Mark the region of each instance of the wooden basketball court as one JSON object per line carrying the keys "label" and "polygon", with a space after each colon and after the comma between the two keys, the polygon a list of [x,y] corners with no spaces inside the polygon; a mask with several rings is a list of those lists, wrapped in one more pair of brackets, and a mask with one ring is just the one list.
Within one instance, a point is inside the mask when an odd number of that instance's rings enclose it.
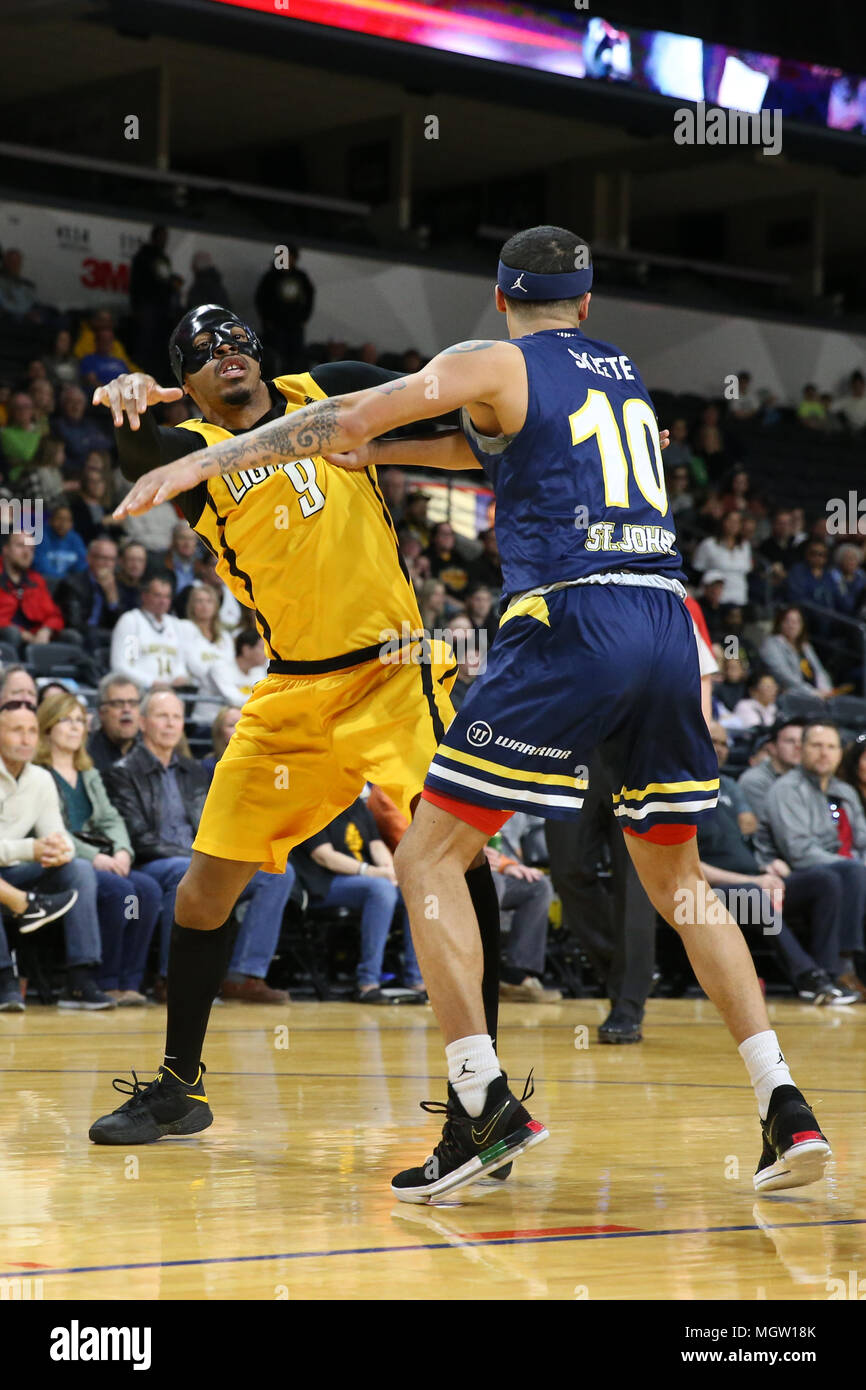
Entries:
{"label": "wooden basketball court", "polygon": [[606,1010],[601,1002],[580,999],[555,1006],[504,1006],[501,1051],[518,1094],[528,1067],[536,1069],[532,1112],[549,1126],[552,1138],[519,1161],[507,1183],[471,1189],[459,1204],[425,1207],[400,1204],[390,1196],[389,1176],[430,1153],[442,1122],[418,1109],[420,1099],[444,1099],[443,1052],[430,1009],[301,1003],[284,1010],[232,1004],[215,1009],[205,1054],[215,1124],[201,1136],[130,1149],[97,1148],[86,1139],[89,1122],[121,1102],[110,1081],[134,1067],[142,1081],[151,1079],[161,1058],[165,1015],[158,1007],[79,1016],[31,1006],[26,1015],[0,1015],[0,1277],[43,1299],[626,1299],[825,1300],[866,1266],[866,1135],[862,1120],[866,1081],[866,1007],[821,1010],[790,1002],[770,1006],[793,1071],[835,1147],[830,1179],[796,1193],[757,1199],[750,1182],[761,1148],[754,1101],[739,1058],[708,1002],[651,1000],[641,1046],[598,1046],[594,1033]]}

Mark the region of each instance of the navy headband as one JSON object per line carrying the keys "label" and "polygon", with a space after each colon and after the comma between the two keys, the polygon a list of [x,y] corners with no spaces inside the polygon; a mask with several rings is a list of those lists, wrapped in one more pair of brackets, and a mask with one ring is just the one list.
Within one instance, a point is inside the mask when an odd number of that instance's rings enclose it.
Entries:
{"label": "navy headband", "polygon": [[498,265],[497,284],[506,297],[531,301],[546,301],[579,298],[591,289],[593,278],[592,266],[570,272],[561,272],[553,274],[542,274],[510,268],[500,260]]}

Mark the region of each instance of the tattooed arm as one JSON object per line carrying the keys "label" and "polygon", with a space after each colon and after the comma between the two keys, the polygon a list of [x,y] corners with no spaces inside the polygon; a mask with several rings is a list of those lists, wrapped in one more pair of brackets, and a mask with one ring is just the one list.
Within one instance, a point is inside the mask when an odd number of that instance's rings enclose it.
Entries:
{"label": "tattooed arm", "polygon": [[241,469],[330,454],[350,454],[384,433],[419,420],[432,418],[465,405],[482,413],[481,425],[500,422],[503,430],[516,433],[525,418],[528,394],[523,354],[509,342],[475,340],[444,350],[419,372],[373,388],[319,401],[235,438],[230,438],[140,478],[114,515],[136,515],[209,478]]}

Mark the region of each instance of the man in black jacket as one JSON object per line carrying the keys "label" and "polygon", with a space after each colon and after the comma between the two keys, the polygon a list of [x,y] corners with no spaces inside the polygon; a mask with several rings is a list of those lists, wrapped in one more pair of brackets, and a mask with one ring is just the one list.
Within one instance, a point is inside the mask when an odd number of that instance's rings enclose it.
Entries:
{"label": "man in black jacket", "polygon": [[[177,887],[190,864],[193,843],[210,784],[210,777],[199,762],[176,752],[183,734],[183,703],[172,690],[156,689],[145,695],[141,707],[141,742],[107,772],[104,779],[111,799],[124,818],[135,853],[137,867],[155,878],[162,891],[159,980],[165,980]],[[250,880],[239,899],[250,903],[230,964],[230,973],[241,978],[231,996],[248,1002],[287,1003],[287,993],[269,988],[264,980],[276,947],[283,915],[295,879],[293,870],[279,876],[258,872]],[[163,987],[157,984],[157,999],[164,1001]]]}
{"label": "man in black jacket", "polygon": [[107,536],[93,538],[87,549],[87,570],[66,575],[58,585],[54,596],[63,616],[66,627],[87,634],[110,632],[126,607],[120,592],[115,570],[118,555],[116,543]]}

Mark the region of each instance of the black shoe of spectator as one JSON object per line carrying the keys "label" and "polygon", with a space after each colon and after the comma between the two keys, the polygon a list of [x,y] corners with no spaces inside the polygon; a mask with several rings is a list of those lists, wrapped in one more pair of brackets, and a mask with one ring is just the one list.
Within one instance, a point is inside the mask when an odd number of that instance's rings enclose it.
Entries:
{"label": "black shoe of spectator", "polygon": [[0,970],[0,1012],[24,1012],[25,1006],[21,994],[19,982],[11,966]]}
{"label": "black shoe of spectator", "polygon": [[44,925],[62,916],[72,908],[78,897],[78,890],[68,890],[54,894],[40,894],[32,891],[27,894],[28,902],[25,911],[20,914],[14,914],[12,920],[16,923],[21,934],[26,934],[34,932]]}
{"label": "black shoe of spectator", "polygon": [[607,1019],[598,1027],[598,1042],[612,1044],[628,1044],[642,1041],[641,1019],[628,1005],[618,1002],[613,1004]]}
{"label": "black shoe of spectator", "polygon": [[94,1011],[116,1008],[115,1000],[98,988],[88,967],[70,967],[67,986],[58,1000],[58,1008]]}
{"label": "black shoe of spectator", "polygon": [[812,970],[798,977],[795,983],[800,998],[817,1006],[849,1004],[857,1003],[860,997],[856,991],[842,988],[835,984],[828,973],[818,970]]}

